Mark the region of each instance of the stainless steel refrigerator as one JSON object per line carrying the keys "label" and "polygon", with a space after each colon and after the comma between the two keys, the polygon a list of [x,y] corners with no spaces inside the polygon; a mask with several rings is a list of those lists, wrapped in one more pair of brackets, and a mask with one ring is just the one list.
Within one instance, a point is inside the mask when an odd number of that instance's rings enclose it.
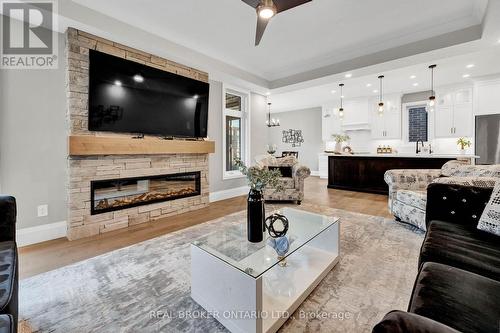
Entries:
{"label": "stainless steel refrigerator", "polygon": [[500,164],[500,114],[494,114],[492,115],[486,115],[476,116],[475,123],[475,154],[481,157],[476,160],[476,164]]}

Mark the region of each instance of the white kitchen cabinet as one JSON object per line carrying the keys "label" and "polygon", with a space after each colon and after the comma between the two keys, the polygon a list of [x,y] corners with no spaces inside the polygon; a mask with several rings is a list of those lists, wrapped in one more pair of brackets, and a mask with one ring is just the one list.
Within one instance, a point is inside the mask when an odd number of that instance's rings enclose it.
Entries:
{"label": "white kitchen cabinet", "polygon": [[435,136],[441,138],[453,136],[453,105],[446,106],[444,105],[438,105],[435,109],[434,113],[435,121]]}
{"label": "white kitchen cabinet", "polygon": [[332,140],[332,134],[341,133],[341,121],[338,117],[337,112],[335,108],[331,106],[323,106],[322,115],[322,140],[326,142]]}
{"label": "white kitchen cabinet", "polygon": [[319,177],[322,179],[327,179],[328,177],[328,155],[324,153],[319,153],[321,154],[318,154],[319,175]]}
{"label": "white kitchen cabinet", "polygon": [[437,100],[438,100],[434,114],[434,120],[435,137],[440,138],[447,138],[470,137],[473,133],[473,113],[472,92],[472,88],[463,88],[452,91],[443,92],[439,94]]}
{"label": "white kitchen cabinet", "polygon": [[400,96],[393,95],[386,98],[385,100],[384,111],[382,115],[379,114],[378,109],[378,100],[372,100],[372,139],[401,139],[401,103]]}
{"label": "white kitchen cabinet", "polygon": [[455,105],[454,108],[453,126],[454,128],[453,132],[456,137],[468,137],[472,136],[473,132],[472,104],[461,104],[459,105]]}

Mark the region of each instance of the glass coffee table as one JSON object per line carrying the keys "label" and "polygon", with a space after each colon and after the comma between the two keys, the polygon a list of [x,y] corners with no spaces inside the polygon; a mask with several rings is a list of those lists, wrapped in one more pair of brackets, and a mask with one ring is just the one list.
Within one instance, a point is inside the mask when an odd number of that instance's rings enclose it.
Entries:
{"label": "glass coffee table", "polygon": [[283,257],[278,258],[276,251],[268,244],[266,236],[261,243],[251,243],[247,241],[246,228],[246,219],[221,231],[216,231],[194,241],[191,245],[191,297],[231,332],[276,332],[334,266],[339,260],[339,241],[340,223],[339,218],[325,216],[291,208],[286,208],[281,211],[289,220],[289,229],[287,235],[292,241],[288,253]]}

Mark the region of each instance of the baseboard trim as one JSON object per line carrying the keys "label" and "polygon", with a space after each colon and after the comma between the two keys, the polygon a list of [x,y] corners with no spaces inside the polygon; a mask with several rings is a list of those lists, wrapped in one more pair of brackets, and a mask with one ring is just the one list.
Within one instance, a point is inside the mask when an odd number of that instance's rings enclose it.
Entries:
{"label": "baseboard trim", "polygon": [[215,192],[211,192],[209,195],[209,200],[210,202],[214,202],[223,200],[243,195],[247,194],[249,190],[249,186],[241,186],[243,187],[234,188]]}
{"label": "baseboard trim", "polygon": [[319,176],[319,171],[311,171],[311,176]]}
{"label": "baseboard trim", "polygon": [[59,222],[51,223],[33,227],[18,229],[16,232],[16,240],[19,247],[30,245],[67,236],[67,225],[66,221],[61,221]]}

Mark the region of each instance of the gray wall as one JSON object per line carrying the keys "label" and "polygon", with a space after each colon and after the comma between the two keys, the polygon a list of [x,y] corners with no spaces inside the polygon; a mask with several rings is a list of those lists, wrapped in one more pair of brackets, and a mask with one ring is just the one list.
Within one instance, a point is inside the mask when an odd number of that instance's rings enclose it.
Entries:
{"label": "gray wall", "polygon": [[[277,113],[272,114],[272,118],[279,118],[281,127],[269,128],[269,144],[277,144],[277,152],[276,156],[281,156],[281,151],[298,151],[301,164],[308,166],[313,171],[318,171],[318,153],[322,152],[323,143],[322,140],[322,112],[321,107],[301,110]],[[282,143],[282,131],[290,129],[301,129],[304,139],[304,143],[299,147],[292,147],[291,144]]]}
{"label": "gray wall", "polygon": [[[66,220],[66,192],[65,188],[67,139],[66,130],[66,103],[64,53],[64,36],[59,33],[59,68],[55,70],[0,70],[0,181],[2,193],[15,196],[18,204],[18,229]],[[49,216],[37,218],[37,205],[49,204]]]}
{"label": "gray wall", "polygon": [[[222,121],[223,107],[222,92],[223,86],[221,82],[214,81],[210,81],[209,115],[208,130],[208,135],[210,139],[215,141],[215,153],[210,155],[209,160],[209,180],[210,192],[216,192],[245,186],[247,183],[245,178],[229,179],[223,180],[223,142]],[[265,111],[266,100],[264,96],[257,94],[251,94],[250,99],[250,149],[251,163],[253,163],[255,156],[265,153],[265,146],[267,143],[267,128],[265,125]]]}

